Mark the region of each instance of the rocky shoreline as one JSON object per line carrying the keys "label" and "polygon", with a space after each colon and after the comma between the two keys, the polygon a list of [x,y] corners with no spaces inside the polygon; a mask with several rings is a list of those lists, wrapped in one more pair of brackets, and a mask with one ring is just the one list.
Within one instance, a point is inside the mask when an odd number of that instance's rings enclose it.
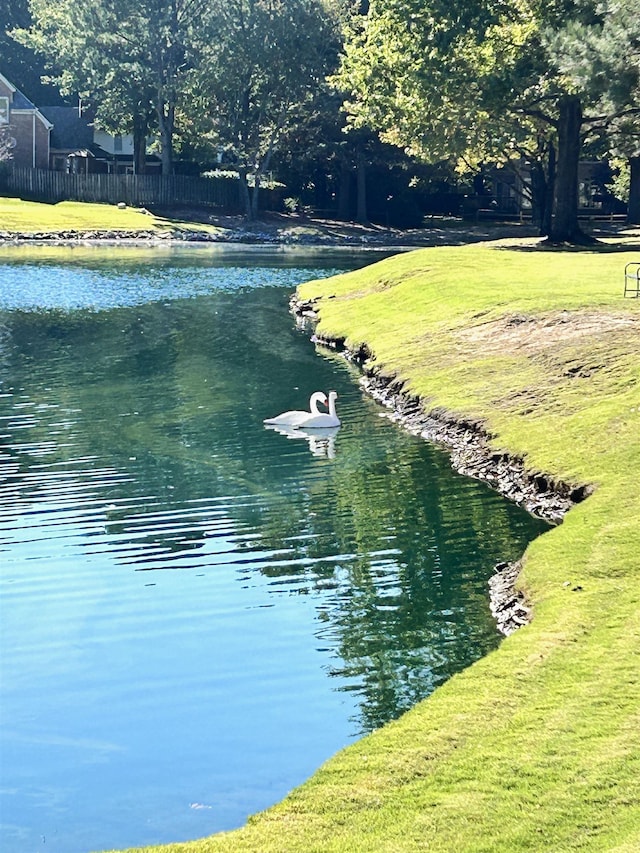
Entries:
{"label": "rocky shoreline", "polygon": [[[367,393],[390,410],[389,418],[413,434],[446,448],[450,456],[452,467],[458,472],[484,481],[501,494],[523,507],[532,514],[554,524],[559,524],[568,510],[591,494],[593,487],[573,485],[527,469],[522,459],[493,449],[490,435],[481,424],[459,419],[443,409],[435,408],[427,411],[419,397],[405,390],[401,381],[383,373],[371,363],[371,353],[364,347],[355,352],[345,347],[344,341],[322,338],[314,334],[314,341],[340,352],[363,370],[360,383]],[[521,567],[521,561],[510,563],[498,563],[489,582],[491,611],[501,632],[506,635],[532,620],[532,613],[522,592],[516,589],[516,583]],[[289,305],[300,326],[313,329],[317,320],[315,306],[294,296]]]}
{"label": "rocky shoreline", "polygon": [[194,229],[173,229],[165,231],[117,230],[66,230],[50,232],[10,232],[0,231],[0,243],[45,243],[49,245],[61,245],[89,243],[137,243],[148,244],[187,243],[265,245],[337,247],[370,247],[382,249],[388,247],[400,248],[404,246],[402,239],[384,234],[376,235],[336,235],[286,233],[276,234],[258,230],[246,230],[242,228],[234,230],[209,231]]}
{"label": "rocky shoreline", "polygon": [[371,224],[365,225],[338,220],[331,220],[295,215],[267,213],[258,220],[249,222],[239,215],[225,215],[206,210],[181,209],[151,211],[141,208],[139,212],[165,219],[167,224],[161,228],[126,229],[122,228],[100,229],[61,228],[55,231],[31,231],[19,232],[2,230],[0,222],[0,243],[44,243],[50,245],[107,242],[147,244],[188,243],[363,248],[396,249],[443,245],[457,245],[506,238],[528,241],[536,236],[535,228],[517,223],[473,223],[434,217],[422,227],[408,230]]}
{"label": "rocky shoreline", "polygon": [[25,233],[0,231],[0,242],[23,243],[45,243],[54,245],[71,243],[96,242],[131,242],[154,243],[183,242],[240,242],[244,239],[238,234],[216,233],[197,230],[169,230],[165,231],[153,230],[147,231],[115,229],[111,230],[68,230],[48,232],[29,232]]}

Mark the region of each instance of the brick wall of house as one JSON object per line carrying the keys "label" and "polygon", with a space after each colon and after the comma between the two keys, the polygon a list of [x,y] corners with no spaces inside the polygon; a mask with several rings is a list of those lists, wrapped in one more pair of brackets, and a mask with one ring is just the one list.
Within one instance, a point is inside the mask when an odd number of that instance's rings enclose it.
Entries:
{"label": "brick wall of house", "polygon": [[11,151],[13,164],[20,167],[49,169],[49,130],[43,117],[21,92],[13,90],[6,79],[0,74],[0,97],[9,98],[9,133],[15,140],[15,144]]}
{"label": "brick wall of house", "polygon": [[[33,133],[34,115],[12,112],[10,120],[10,131],[16,140],[16,145],[12,150],[14,164],[19,167],[32,167],[34,154],[33,149]],[[36,118],[35,123],[39,123]]]}
{"label": "brick wall of house", "polygon": [[36,122],[36,160],[35,167],[42,169],[49,169],[49,132],[41,120],[37,119]]}

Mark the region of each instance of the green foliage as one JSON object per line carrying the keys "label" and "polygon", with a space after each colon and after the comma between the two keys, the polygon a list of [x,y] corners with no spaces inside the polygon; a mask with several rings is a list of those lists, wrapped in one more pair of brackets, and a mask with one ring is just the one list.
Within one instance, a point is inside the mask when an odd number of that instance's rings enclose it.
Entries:
{"label": "green foliage", "polygon": [[629,198],[630,182],[630,171],[628,161],[624,158],[614,158],[610,161],[614,171],[610,186],[611,191],[615,197],[626,202]]}
{"label": "green foliage", "polygon": [[[241,0],[231,3],[216,0],[209,4],[201,32],[202,40],[199,46],[200,64],[191,70],[191,95],[193,103],[193,134],[207,139],[213,151],[222,152],[236,166],[245,187],[246,211],[249,216],[257,215],[257,193],[263,176],[269,169],[274,152],[293,125],[300,127],[311,105],[323,88],[325,75],[335,65],[338,50],[337,5],[329,0]],[[246,177],[250,172],[254,177],[254,198],[249,202]]]}
{"label": "green foliage", "polygon": [[19,43],[10,35],[15,28],[28,28],[31,22],[28,0],[12,0],[8,3],[6,1],[0,5],[0,72],[22,91],[37,105],[57,105],[63,102],[56,88],[43,83],[41,78],[45,73],[44,60],[29,48]]}
{"label": "green foliage", "polygon": [[[460,156],[482,159],[486,153],[480,143],[495,136],[498,128],[490,120],[504,105],[504,96],[511,97],[509,75],[514,73],[519,56],[529,45],[534,24],[527,15],[516,10],[509,18],[501,13],[502,4],[472,3],[415,3],[398,1],[391,4],[372,3],[367,18],[356,17],[347,28],[345,51],[340,71],[334,78],[334,84],[346,93],[348,110],[355,125],[367,124],[381,131],[384,138],[393,143],[410,148],[431,160]],[[500,148],[497,138],[492,144],[493,152]],[[499,136],[507,141],[510,128]]]}
{"label": "green foliage", "polygon": [[163,171],[170,172],[173,153],[175,113],[183,94],[195,36],[194,32],[207,5],[206,0],[105,0],[80,7],[67,0],[31,0],[32,26],[15,31],[16,38],[46,58],[53,71],[53,79],[64,94],[77,93],[96,102],[100,121],[108,130],[132,132],[140,139],[153,130],[159,132],[162,144]]}
{"label": "green foliage", "polygon": [[[629,0],[619,5],[616,0],[541,3],[522,0],[441,3],[437,0],[419,4],[409,0],[394,0],[392,4],[372,2],[367,17],[356,16],[347,29],[344,58],[333,83],[346,93],[346,107],[354,124],[375,127],[387,141],[409,148],[431,161],[453,156],[472,163],[518,156],[539,158],[549,156],[551,143],[559,149],[554,236],[560,240],[578,236],[576,179],[581,129],[604,129],[620,111],[637,109],[638,65],[634,58],[638,15],[628,24]],[[547,178],[553,179],[553,169],[549,166]],[[596,115],[584,113],[592,107]]]}
{"label": "green foliage", "polygon": [[216,154],[223,150],[240,171],[262,175],[268,168],[273,151],[292,123],[300,123],[302,113],[323,85],[326,72],[335,65],[338,47],[338,4],[332,0],[241,0],[231,3],[214,0],[103,0],[80,8],[68,0],[31,0],[33,26],[16,31],[16,37],[47,58],[55,72],[55,80],[65,94],[77,92],[98,104],[98,121],[114,132],[132,132],[141,139],[154,129],[160,136],[164,172],[170,172],[177,122],[192,145],[201,146],[204,137]]}

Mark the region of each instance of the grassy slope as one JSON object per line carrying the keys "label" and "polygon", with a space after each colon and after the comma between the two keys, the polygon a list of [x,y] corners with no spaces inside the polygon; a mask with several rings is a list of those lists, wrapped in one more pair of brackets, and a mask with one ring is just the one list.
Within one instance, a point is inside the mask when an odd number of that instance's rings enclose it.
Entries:
{"label": "grassy slope", "polygon": [[523,581],[535,605],[533,623],[505,640],[499,649],[450,681],[405,716],[340,753],[279,805],[253,818],[245,828],[202,841],[159,848],[168,853],[214,851],[455,851],[637,851],[640,847],[640,551],[637,496],[640,455],[640,326],[607,320],[640,319],[640,300],[622,299],[622,269],[630,254],[516,252],[479,247],[425,249],[391,259],[368,269],[301,287],[303,297],[321,296],[321,330],[356,344],[366,340],[385,370],[399,374],[431,404],[482,420],[495,436],[496,445],[526,456],[530,467],[580,483],[596,483],[596,493],[569,513],[562,525],[534,542],[527,551]]}
{"label": "grassy slope", "polygon": [[[119,209],[116,205],[83,203],[66,201],[55,204],[47,204],[11,198],[0,197],[0,231],[4,232],[25,234],[41,232],[100,230],[152,231],[179,227],[177,223],[143,213],[134,208]],[[188,225],[190,229],[198,228],[212,230],[202,225],[198,226]]]}

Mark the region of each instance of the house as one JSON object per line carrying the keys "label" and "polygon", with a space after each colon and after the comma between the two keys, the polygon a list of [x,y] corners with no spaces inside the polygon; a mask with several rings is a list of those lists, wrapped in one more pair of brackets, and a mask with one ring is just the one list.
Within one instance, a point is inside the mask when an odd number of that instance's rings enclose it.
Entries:
{"label": "house", "polygon": [[[77,174],[103,173],[116,174],[130,174],[134,172],[134,148],[132,135],[113,135],[96,127],[91,113],[82,109],[81,103],[78,107],[50,106],[41,108],[42,112],[52,125],[49,168],[54,171],[60,171]],[[160,167],[159,158],[148,155],[146,165],[147,172],[157,172]]]}
{"label": "house", "polygon": [[[94,143],[107,155],[110,172],[121,174],[130,174],[134,172],[134,139],[132,134],[111,134],[98,128],[94,128]],[[145,157],[145,170],[147,174],[159,174],[161,170],[161,162],[158,156],[147,153]]]}
{"label": "house", "polygon": [[12,160],[15,165],[21,167],[49,169],[50,136],[53,125],[46,117],[22,92],[0,73],[0,125],[8,128],[12,153]]}
{"label": "house", "polygon": [[[529,217],[532,212],[532,172],[530,162],[522,160],[515,160],[507,165],[490,169],[486,175],[487,195],[481,199],[481,207],[501,217]],[[606,161],[581,159],[578,165],[578,205],[579,215],[585,217],[609,216],[624,213],[624,204],[614,197],[608,187],[612,177],[612,169]]]}
{"label": "house", "polygon": [[95,159],[96,154],[93,150],[93,128],[77,108],[63,106],[41,107],[43,113],[52,125],[48,168],[54,171],[85,173],[98,170],[89,168],[89,159]]}

